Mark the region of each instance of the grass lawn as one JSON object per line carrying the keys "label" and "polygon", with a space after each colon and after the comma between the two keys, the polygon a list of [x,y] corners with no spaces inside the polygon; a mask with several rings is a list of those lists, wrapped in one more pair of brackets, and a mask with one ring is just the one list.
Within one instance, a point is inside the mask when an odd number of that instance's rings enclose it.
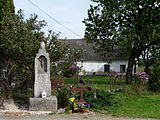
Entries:
{"label": "grass lawn", "polygon": [[160,118],[160,95],[152,95],[148,96],[134,96],[123,98],[123,96],[120,102],[120,104],[117,108],[117,106],[112,107],[110,111],[112,115],[119,116],[137,117],[142,118]]}
{"label": "grass lawn", "polygon": [[[109,78],[110,77],[102,76],[83,76],[82,78],[86,83],[87,85],[96,89],[100,89],[107,90],[111,89],[122,88],[124,84],[124,80],[123,78],[115,79],[117,80],[113,79],[112,78],[112,82]],[[64,78],[64,81],[67,83],[71,84],[75,84],[76,82],[79,78],[75,77],[70,77],[72,78]]]}
{"label": "grass lawn", "polygon": [[[125,93],[117,93],[118,96],[120,96],[120,102],[118,106],[117,105],[110,108],[109,111],[112,115],[117,116],[122,116],[140,118],[159,118],[160,120],[160,94],[144,96],[127,96],[123,94]],[[85,76],[81,78],[86,82],[88,86],[98,89],[101,89],[106,90],[112,88],[122,88],[124,85],[124,80],[120,79],[116,81],[116,85],[114,85],[114,87],[110,85],[110,80],[108,77],[104,76]],[[77,80],[77,78],[64,78],[64,81],[67,83],[71,84],[75,84]],[[114,83],[114,81],[111,82]]]}

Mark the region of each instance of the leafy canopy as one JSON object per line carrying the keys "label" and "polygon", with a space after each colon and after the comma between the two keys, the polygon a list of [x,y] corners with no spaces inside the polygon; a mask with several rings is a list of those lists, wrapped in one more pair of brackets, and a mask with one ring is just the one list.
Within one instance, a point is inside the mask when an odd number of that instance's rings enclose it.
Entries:
{"label": "leafy canopy", "polygon": [[15,9],[14,5],[13,0],[0,0],[0,20],[1,20],[3,16],[9,15],[13,15],[15,11]]}
{"label": "leafy canopy", "polygon": [[88,11],[88,18],[84,20],[84,22],[86,26],[85,34],[85,38],[90,42],[94,42],[98,51],[105,51],[106,54],[108,51],[112,51],[114,45],[115,46],[124,46],[130,48],[128,51],[133,58],[139,57],[140,54],[147,48],[159,42],[160,36],[160,4],[159,0],[91,0],[97,4],[95,5],[91,5],[89,10]]}
{"label": "leafy canopy", "polygon": [[[8,80],[4,81],[7,90],[4,93],[11,91],[10,86],[12,82],[16,83],[16,88],[20,87],[24,88],[29,86],[30,84],[32,85],[34,78],[34,59],[38,51],[40,42],[43,41],[46,43],[46,48],[48,53],[49,51],[50,55],[50,59],[52,63],[58,61],[63,58],[65,57],[69,60],[71,58],[67,58],[66,55],[70,55],[70,57],[73,53],[77,54],[76,51],[70,51],[69,46],[65,45],[61,44],[63,43],[58,42],[58,34],[55,33],[51,31],[49,31],[48,35],[45,35],[43,31],[42,33],[42,28],[46,26],[46,22],[43,20],[40,21],[36,19],[39,17],[35,14],[31,15],[29,19],[25,19],[22,11],[21,9],[17,14],[3,16],[2,20],[0,22],[1,27],[0,32],[0,71],[3,69],[7,69],[7,72]],[[52,65],[51,68],[53,67]]]}

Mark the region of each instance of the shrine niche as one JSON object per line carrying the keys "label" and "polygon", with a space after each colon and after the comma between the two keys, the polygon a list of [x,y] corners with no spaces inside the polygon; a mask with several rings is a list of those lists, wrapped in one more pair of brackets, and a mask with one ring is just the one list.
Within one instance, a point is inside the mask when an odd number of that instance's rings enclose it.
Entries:
{"label": "shrine niche", "polygon": [[45,56],[41,56],[37,59],[39,60],[38,73],[42,73],[47,72],[47,58],[46,60]]}

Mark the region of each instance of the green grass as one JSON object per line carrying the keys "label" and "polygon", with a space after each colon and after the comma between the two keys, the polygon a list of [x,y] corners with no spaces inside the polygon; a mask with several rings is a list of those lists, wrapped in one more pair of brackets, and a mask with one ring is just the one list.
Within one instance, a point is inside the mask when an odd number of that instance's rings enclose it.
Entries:
{"label": "green grass", "polygon": [[125,116],[130,117],[147,118],[160,118],[160,95],[152,95],[148,96],[139,96],[125,97],[127,98],[123,97],[121,99],[120,104],[117,108],[117,106],[112,107],[110,111],[112,115],[117,116]]}
{"label": "green grass", "polygon": [[[122,85],[124,85],[124,79],[121,78],[116,80],[113,79],[111,83],[111,79],[110,81],[109,77],[103,76],[83,76],[82,78],[88,86],[92,87],[96,89],[101,89],[106,90],[111,89],[122,88]],[[72,78],[64,78],[64,81],[67,83],[71,84],[75,84],[78,80],[80,78],[74,77],[70,77]]]}
{"label": "green grass", "polygon": [[63,79],[66,83],[71,84],[75,84],[78,79],[77,77],[64,77]]}
{"label": "green grass", "polygon": [[89,85],[94,88],[97,89],[108,89],[109,88],[109,84],[108,81],[109,83],[108,77],[104,76],[85,76],[81,79],[85,79],[84,80],[87,84],[88,85]]}
{"label": "green grass", "polygon": [[[141,96],[137,96],[132,94],[128,96],[125,95],[127,94],[121,93],[116,93],[121,99],[119,102],[118,107],[117,105],[113,106],[109,109],[109,112],[114,116],[122,116],[140,118],[156,118],[160,119],[160,94],[155,95]],[[124,86],[124,82],[123,78],[116,81],[116,86],[115,83],[112,87],[110,84],[110,80],[108,77],[104,76],[85,76],[81,78],[86,82],[87,86],[89,86],[97,89],[106,90],[112,88],[121,88]],[[78,79],[74,77],[72,78],[64,78],[65,82],[71,84],[75,84],[77,80]],[[112,80],[112,83],[114,83],[114,80]],[[129,85],[128,87],[130,88]]]}

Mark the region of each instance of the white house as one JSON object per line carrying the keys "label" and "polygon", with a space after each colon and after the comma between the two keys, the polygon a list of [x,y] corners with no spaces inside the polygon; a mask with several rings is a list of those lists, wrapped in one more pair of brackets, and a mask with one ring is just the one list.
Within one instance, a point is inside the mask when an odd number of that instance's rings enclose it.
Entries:
{"label": "white house", "polygon": [[[113,56],[109,58],[100,56],[100,55],[93,50],[93,44],[89,44],[83,39],[60,39],[61,42],[68,44],[72,47],[78,49],[83,49],[84,55],[83,53],[83,57],[79,60],[77,64],[82,67],[83,71],[84,69],[86,73],[100,73],[109,72],[111,70],[122,73],[125,73],[127,68],[128,62],[128,58],[126,53],[123,53],[124,50],[117,48],[113,54]],[[111,62],[106,62],[109,60],[111,60]]]}

